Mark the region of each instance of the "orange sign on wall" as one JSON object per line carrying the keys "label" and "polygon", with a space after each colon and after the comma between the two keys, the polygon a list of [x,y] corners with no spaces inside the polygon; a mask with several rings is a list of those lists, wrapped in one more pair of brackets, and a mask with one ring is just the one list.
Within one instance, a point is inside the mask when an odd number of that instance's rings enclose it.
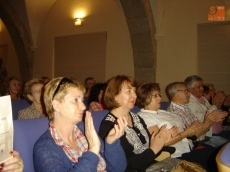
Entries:
{"label": "orange sign on wall", "polygon": [[225,21],[225,6],[211,6],[209,9],[208,20],[211,21]]}

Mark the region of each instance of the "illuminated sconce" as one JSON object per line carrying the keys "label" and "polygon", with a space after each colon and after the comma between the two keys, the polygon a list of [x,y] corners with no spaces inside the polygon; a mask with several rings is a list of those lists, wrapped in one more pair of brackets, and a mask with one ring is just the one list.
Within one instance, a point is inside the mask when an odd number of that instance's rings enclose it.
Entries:
{"label": "illuminated sconce", "polygon": [[79,26],[82,25],[82,18],[75,18],[75,26]]}

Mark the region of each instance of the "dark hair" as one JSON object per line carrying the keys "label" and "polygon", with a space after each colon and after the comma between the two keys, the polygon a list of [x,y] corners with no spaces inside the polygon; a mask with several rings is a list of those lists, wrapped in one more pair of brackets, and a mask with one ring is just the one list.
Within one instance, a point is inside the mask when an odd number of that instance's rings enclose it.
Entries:
{"label": "dark hair", "polygon": [[192,76],[187,77],[184,82],[185,82],[187,88],[189,89],[194,88],[194,82],[197,81],[203,81],[202,78],[196,75],[192,75]]}
{"label": "dark hair", "polygon": [[86,79],[85,77],[85,82],[84,82],[86,85],[87,81],[95,79],[92,77],[87,77]]}
{"label": "dark hair", "polygon": [[137,83],[134,79],[134,78],[124,75],[117,75],[117,76],[110,78],[106,83],[108,84],[105,91],[103,100],[107,109],[110,110],[120,107],[120,104],[115,100],[115,96],[119,94],[122,89],[123,85],[126,84],[130,85],[131,86],[136,88],[137,87]]}
{"label": "dark hair", "polygon": [[137,96],[136,103],[140,108],[144,108],[145,106],[150,104],[152,99],[152,92],[155,91],[159,91],[160,93],[160,88],[158,83],[144,83],[140,85],[139,85],[137,89]]}
{"label": "dark hair", "polygon": [[203,93],[208,94],[210,92],[210,88],[208,86],[204,85],[203,86]]}
{"label": "dark hair", "polygon": [[97,84],[93,85],[90,91],[90,95],[88,99],[88,105],[90,105],[90,103],[94,101],[99,102],[98,97],[98,96],[100,93],[100,91],[104,91],[106,88],[107,84],[105,83],[95,83]]}
{"label": "dark hair", "polygon": [[[9,94],[9,90],[10,84],[12,80],[17,80],[21,85],[21,81],[20,78],[16,76],[11,76],[13,77],[8,77],[5,83],[4,84],[2,92],[2,95]],[[19,95],[21,95],[21,90],[22,90],[21,88]]]}

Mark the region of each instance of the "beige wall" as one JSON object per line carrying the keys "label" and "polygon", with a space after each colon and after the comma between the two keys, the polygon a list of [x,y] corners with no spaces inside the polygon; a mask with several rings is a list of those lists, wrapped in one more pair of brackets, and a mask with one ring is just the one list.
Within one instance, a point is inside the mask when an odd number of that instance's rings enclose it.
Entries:
{"label": "beige wall", "polygon": [[[174,81],[183,81],[187,76],[196,74],[198,73],[197,68],[197,24],[202,23],[208,23],[207,17],[209,11],[209,7],[213,5],[224,5],[223,1],[219,0],[201,0],[203,1],[195,0],[194,1],[188,0],[176,0],[172,1],[168,0],[163,3],[164,7],[160,7],[163,11],[157,11],[158,17],[157,22],[162,26],[156,26],[158,29],[157,37],[158,41],[157,48],[157,66],[156,79],[158,83],[160,83],[162,91],[164,95],[164,99],[166,99],[164,92],[164,90],[167,84]],[[204,80],[207,78],[203,78]]]}
{"label": "beige wall", "polygon": [[19,67],[18,62],[17,56],[15,51],[13,43],[8,31],[5,26],[2,22],[1,18],[0,20],[0,57],[4,60],[3,65],[7,70],[8,72],[8,76],[16,76],[20,77]]}
{"label": "beige wall", "polygon": [[[57,1],[53,0],[54,3],[49,10],[46,15],[35,22],[36,17],[28,16],[35,48],[35,52],[33,76],[53,76],[54,39],[55,37],[86,33],[106,31],[108,33],[106,53],[106,79],[114,75],[123,74],[134,75],[134,65],[132,55],[132,48],[129,33],[124,15],[119,5],[113,0],[99,0],[95,1],[85,0],[59,0]],[[158,41],[157,46],[156,81],[161,84],[162,93],[167,84],[174,81],[182,81],[189,75],[198,74],[197,65],[197,24],[204,23],[208,23],[207,18],[210,6],[215,5],[225,5],[223,0],[172,0],[150,0],[157,30],[156,37]],[[88,13],[83,22],[83,26],[77,27],[74,26],[74,11],[79,8],[86,8]],[[8,62],[16,60],[15,54],[11,44],[8,54],[7,67],[12,75],[19,73],[17,62],[14,64]],[[3,40],[0,36],[1,45],[8,44],[8,38]],[[30,10],[29,15],[31,15],[34,10]],[[229,20],[228,15],[226,20]]]}
{"label": "beige wall", "polygon": [[[122,11],[115,1],[111,0],[102,0],[94,1],[86,0],[82,1],[76,0],[59,0],[54,3],[47,15],[41,26],[38,37],[37,48],[35,51],[34,66],[34,76],[40,76],[44,75],[53,77],[53,68],[54,46],[54,37],[78,34],[84,33],[88,33],[106,31],[107,33],[106,61],[106,71],[105,78],[107,79],[114,75],[121,74],[134,75],[134,66],[132,56],[132,52],[131,43],[127,26],[125,17]],[[87,12],[87,16],[84,18],[83,25],[78,27],[74,27],[74,10],[80,8],[86,8]],[[90,70],[89,68],[84,70]]]}

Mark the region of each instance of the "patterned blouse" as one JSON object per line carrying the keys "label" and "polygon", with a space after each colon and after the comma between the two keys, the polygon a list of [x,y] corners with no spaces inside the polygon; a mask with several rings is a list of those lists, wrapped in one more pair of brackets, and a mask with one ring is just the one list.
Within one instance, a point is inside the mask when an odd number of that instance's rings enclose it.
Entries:
{"label": "patterned blouse", "polygon": [[[81,157],[83,153],[88,151],[88,143],[85,137],[77,126],[75,126],[74,130],[76,141],[77,147],[78,145],[79,150],[77,151],[73,149],[67,144],[64,141],[59,135],[52,122],[50,122],[50,126],[49,128],[51,135],[52,136],[54,140],[57,145],[61,146],[65,153],[71,161],[76,163],[80,157]],[[96,171],[101,172],[106,172],[106,164],[104,159],[99,155],[99,162],[97,168],[98,170]]]}
{"label": "patterned blouse", "polygon": [[89,106],[89,110],[90,112],[103,110],[104,109],[102,104],[98,102],[94,101],[95,102],[91,102]]}
{"label": "patterned blouse", "polygon": [[[130,111],[130,116],[132,120],[132,123],[133,127],[128,126],[125,128],[125,132],[123,136],[120,137],[121,145],[126,155],[127,161],[127,165],[128,165],[126,170],[131,171],[136,171],[140,170],[141,171],[146,169],[152,164],[156,162],[155,160],[156,156],[154,152],[149,148],[150,142],[150,135],[148,131],[145,123],[142,118],[138,115],[131,112]],[[108,133],[113,127],[117,118],[117,117],[110,112],[105,118],[102,122],[100,128],[99,132],[99,136],[103,139],[106,137]]]}
{"label": "patterned blouse", "polygon": [[26,108],[19,111],[18,115],[18,119],[25,119],[38,118],[45,117],[45,115],[37,110],[33,104],[32,105]]}

